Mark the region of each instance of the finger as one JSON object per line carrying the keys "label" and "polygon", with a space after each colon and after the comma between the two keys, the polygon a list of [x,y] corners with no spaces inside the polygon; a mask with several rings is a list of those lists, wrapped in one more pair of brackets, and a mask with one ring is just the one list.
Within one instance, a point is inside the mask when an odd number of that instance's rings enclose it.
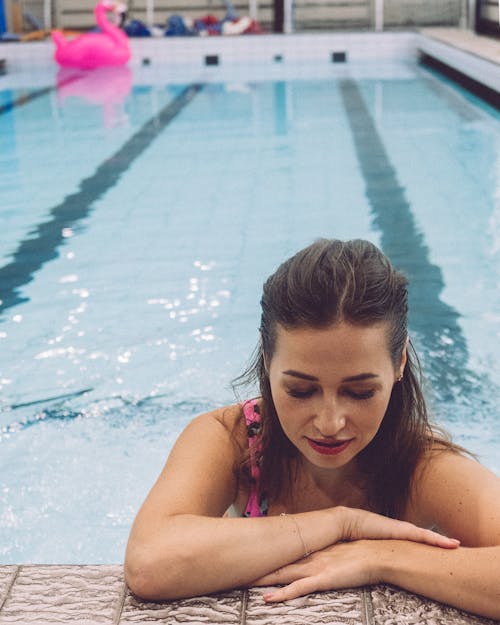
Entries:
{"label": "finger", "polygon": [[318,586],[318,580],[314,577],[308,577],[297,580],[286,586],[264,594],[263,598],[266,603],[271,603],[289,600],[311,593],[319,589]]}
{"label": "finger", "polygon": [[433,531],[420,528],[416,528],[417,530],[415,538],[410,539],[417,542],[423,542],[428,544],[445,548],[456,548],[460,545],[460,541],[456,539],[445,536]]}
{"label": "finger", "polygon": [[431,530],[421,528],[409,522],[392,519],[376,514],[354,509],[350,509],[349,523],[346,535],[349,539],[360,539],[364,538],[385,539],[395,539],[416,541],[447,548],[456,548],[460,543],[455,539],[449,538]]}
{"label": "finger", "polygon": [[253,581],[251,585],[260,586],[264,586],[280,584],[288,584],[304,576],[303,566],[291,564],[280,568]]}
{"label": "finger", "polygon": [[437,546],[452,548],[457,547],[460,543],[456,539],[452,539],[442,535],[437,532],[430,530],[421,528],[411,523],[402,521],[394,521],[390,537],[394,539],[408,540],[417,542],[421,542]]}
{"label": "finger", "polygon": [[251,582],[249,586],[273,586],[281,583],[279,573],[273,572]]}

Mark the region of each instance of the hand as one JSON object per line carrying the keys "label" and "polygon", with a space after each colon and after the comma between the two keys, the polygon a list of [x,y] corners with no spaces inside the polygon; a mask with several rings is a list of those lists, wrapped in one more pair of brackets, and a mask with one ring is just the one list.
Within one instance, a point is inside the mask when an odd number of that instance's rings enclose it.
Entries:
{"label": "hand", "polygon": [[442,535],[436,532],[418,527],[412,523],[396,520],[360,509],[342,507],[341,512],[341,520],[342,534],[340,540],[349,541],[364,539],[397,539],[423,543],[444,548],[455,548],[460,545],[460,541]]}
{"label": "hand", "polygon": [[263,595],[265,602],[278,602],[288,600],[317,591],[350,588],[379,582],[376,571],[377,556],[381,541],[366,540],[347,543],[339,543],[314,553],[306,558],[285,566],[253,582],[254,586],[264,586],[286,584],[283,588],[276,589]]}

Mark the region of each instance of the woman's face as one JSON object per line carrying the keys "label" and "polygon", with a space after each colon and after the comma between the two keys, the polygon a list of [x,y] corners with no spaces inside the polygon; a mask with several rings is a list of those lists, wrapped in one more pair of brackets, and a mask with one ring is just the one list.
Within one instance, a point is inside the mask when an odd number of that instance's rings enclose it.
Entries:
{"label": "woman's face", "polygon": [[388,349],[388,324],[384,323],[363,327],[342,322],[323,329],[301,328],[288,330],[278,325],[275,352],[268,366],[272,396],[280,423],[287,437],[310,463],[323,469],[343,467],[368,445],[378,431],[387,408],[393,385],[402,372],[406,361],[406,348],[399,365],[395,370]]}

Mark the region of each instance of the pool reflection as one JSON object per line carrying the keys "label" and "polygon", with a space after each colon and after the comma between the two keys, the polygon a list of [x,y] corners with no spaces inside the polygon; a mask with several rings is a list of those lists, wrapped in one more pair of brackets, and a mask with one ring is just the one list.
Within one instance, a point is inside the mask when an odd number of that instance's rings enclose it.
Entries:
{"label": "pool reflection", "polygon": [[90,105],[102,107],[104,127],[113,127],[129,121],[123,105],[132,88],[132,71],[125,66],[117,67],[103,67],[90,71],[81,71],[69,68],[60,68],[57,75],[57,81],[59,102],[63,104],[68,98],[75,97],[83,100]]}

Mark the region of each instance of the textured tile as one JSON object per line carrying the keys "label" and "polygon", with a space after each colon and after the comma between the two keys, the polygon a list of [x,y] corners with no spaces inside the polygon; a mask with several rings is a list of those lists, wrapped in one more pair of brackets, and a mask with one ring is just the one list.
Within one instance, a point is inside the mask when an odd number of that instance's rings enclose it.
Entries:
{"label": "textured tile", "polygon": [[0,610],[4,603],[8,594],[17,572],[20,567],[14,566],[0,566]]}
{"label": "textured tile", "polygon": [[317,593],[291,600],[284,603],[266,604],[262,601],[263,588],[249,590],[245,625],[274,625],[278,622],[282,625],[326,624],[331,625],[364,625],[363,612],[363,590],[332,591]]}
{"label": "textured tile", "polygon": [[240,624],[243,592],[238,591],[185,599],[169,602],[142,602],[130,593],[127,593],[121,614],[120,625],[129,625],[133,623],[163,623],[167,624],[182,623],[193,625],[204,624]]}
{"label": "textured tile", "polygon": [[485,619],[424,598],[389,586],[376,586],[371,591],[373,610],[374,625],[493,625],[499,622],[495,620]]}
{"label": "textured tile", "polygon": [[151,623],[202,625],[219,624],[250,625],[322,625],[494,625],[497,621],[481,618],[388,586],[377,586],[372,588],[316,593],[281,604],[265,604],[262,599],[263,588],[230,592],[169,602],[156,603],[140,601],[124,588],[122,566],[0,566],[0,625],[13,623],[50,625],[71,623],[81,625]]}
{"label": "textured tile", "polygon": [[0,614],[0,625],[15,623],[46,625],[65,623],[79,623],[77,625],[112,624],[120,604],[123,586],[122,566],[22,566]]}

